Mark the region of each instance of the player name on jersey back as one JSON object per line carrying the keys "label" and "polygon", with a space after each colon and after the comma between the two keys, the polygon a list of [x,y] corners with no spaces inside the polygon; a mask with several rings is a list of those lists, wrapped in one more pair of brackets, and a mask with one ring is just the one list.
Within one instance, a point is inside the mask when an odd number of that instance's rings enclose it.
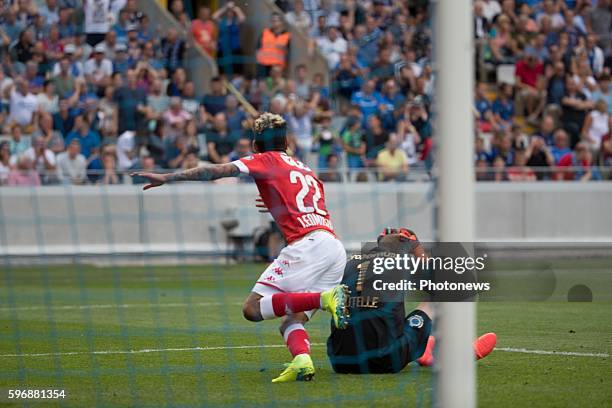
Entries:
{"label": "player name on jersey back", "polygon": [[334,234],[333,226],[325,204],[325,197],[323,185],[310,168],[299,161],[283,152],[275,151],[270,151],[246,157],[234,162],[242,172],[251,175],[254,179],[264,203],[288,242],[296,240],[317,229],[324,229]]}

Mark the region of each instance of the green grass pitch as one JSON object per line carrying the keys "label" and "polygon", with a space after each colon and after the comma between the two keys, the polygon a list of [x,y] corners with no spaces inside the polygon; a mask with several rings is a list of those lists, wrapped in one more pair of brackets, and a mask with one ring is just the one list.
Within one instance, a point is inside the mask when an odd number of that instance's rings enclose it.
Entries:
{"label": "green grass pitch", "polygon": [[[274,384],[269,383],[290,359],[277,329],[278,322],[249,323],[241,317],[241,302],[263,268],[262,263],[234,266],[110,267],[76,266],[65,267],[3,268],[0,295],[0,406],[140,407],[245,406],[293,406],[297,400],[301,406],[430,406],[434,387],[433,370],[411,364],[399,375],[335,375],[327,362],[324,345],[329,325],[328,316],[320,311],[308,326],[317,373],[314,381],[308,383]],[[611,362],[609,357],[530,354],[506,351],[497,351],[478,363],[478,402],[483,407],[602,407],[612,405]],[[478,304],[478,332],[493,331],[498,334],[498,347],[536,350],[610,354],[612,347],[612,303],[527,302],[523,303],[491,302]],[[61,401],[14,402],[6,399],[7,389],[66,389],[66,398]]]}

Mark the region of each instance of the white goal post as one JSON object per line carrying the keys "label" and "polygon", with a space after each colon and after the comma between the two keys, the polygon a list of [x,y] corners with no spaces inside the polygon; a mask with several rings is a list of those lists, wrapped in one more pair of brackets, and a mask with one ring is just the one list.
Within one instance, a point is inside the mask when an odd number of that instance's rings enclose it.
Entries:
{"label": "white goal post", "polygon": [[[472,0],[436,0],[432,2],[434,14],[434,67],[436,86],[435,100],[437,173],[437,241],[456,242],[474,242],[475,219],[474,215],[473,116],[472,111],[474,64]],[[471,408],[476,406],[476,373],[472,343],[475,331],[475,304],[470,302],[458,303],[437,303],[436,308],[436,323],[437,341],[435,406],[446,408]]]}

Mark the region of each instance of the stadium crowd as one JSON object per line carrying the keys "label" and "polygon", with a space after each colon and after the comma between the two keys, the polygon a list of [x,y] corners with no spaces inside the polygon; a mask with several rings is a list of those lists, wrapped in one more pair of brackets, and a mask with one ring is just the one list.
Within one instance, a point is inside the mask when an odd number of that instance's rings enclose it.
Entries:
{"label": "stadium crowd", "polygon": [[[326,181],[355,180],[412,180],[427,176],[432,164],[432,102],[434,83],[432,64],[432,24],[428,0],[311,0],[275,1],[284,14],[272,14],[267,28],[260,32],[255,55],[246,56],[241,47],[241,27],[247,18],[244,10],[227,0],[214,12],[203,6],[191,20],[181,0],[169,1],[169,11],[189,34],[173,28],[151,27],[148,16],[136,7],[136,0],[0,0],[0,131],[0,185],[123,183],[125,173],[135,169],[172,169],[193,167],[204,161],[223,163],[250,154],[251,118],[233,94],[227,92],[224,81],[229,80],[256,109],[281,114],[287,121],[291,137],[290,149]],[[610,0],[478,0],[473,3],[477,85],[473,102],[476,125],[475,160],[478,180],[596,180],[610,177],[605,167],[612,165],[610,70],[612,6]],[[210,80],[209,92],[200,99],[186,70],[185,51],[196,44],[217,61],[221,75]],[[289,24],[309,36],[311,54],[317,50],[327,61],[328,73],[309,72],[307,64],[289,69],[288,58],[292,40]]]}

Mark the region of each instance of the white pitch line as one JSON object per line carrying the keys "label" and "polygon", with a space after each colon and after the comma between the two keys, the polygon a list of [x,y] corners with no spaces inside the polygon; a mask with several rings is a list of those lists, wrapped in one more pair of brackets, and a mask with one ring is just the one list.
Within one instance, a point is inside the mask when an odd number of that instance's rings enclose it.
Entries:
{"label": "white pitch line", "polygon": [[[283,348],[287,346],[276,343],[272,345],[252,345],[230,346],[215,346],[201,347],[179,348],[151,349],[127,350],[106,350],[89,352],[89,351],[62,352],[54,353],[11,354],[1,354],[0,358],[19,357],[38,357],[61,356],[86,355],[106,355],[129,354],[141,354],[150,353],[173,352],[204,351],[225,350],[269,348]],[[532,350],[521,348],[513,348],[504,347],[500,348],[495,348],[495,351],[506,352],[545,355],[556,355],[578,357],[591,357],[608,358],[610,354],[604,353],[591,353],[575,352]],[[326,343],[312,343],[311,346],[324,346]]]}
{"label": "white pitch line", "polygon": [[[197,302],[192,303],[144,303],[122,304],[102,304],[80,305],[54,305],[50,307],[44,306],[0,307],[0,311],[4,312],[13,311],[34,311],[51,309],[52,310],[72,310],[95,309],[131,308],[151,308],[155,307],[166,308],[171,308],[188,307],[189,305],[202,307],[213,306],[221,306],[226,305],[229,303],[217,302]],[[237,303],[230,303],[230,305],[241,305],[242,303],[235,302]]]}
{"label": "white pitch line", "polygon": [[497,347],[493,350],[497,351],[517,353],[531,354],[544,355],[560,355],[567,356],[590,357],[595,357],[608,358],[610,354],[606,353],[595,353],[577,352],[555,351],[537,350],[533,350],[521,348],[513,348],[507,347],[497,348]]}

